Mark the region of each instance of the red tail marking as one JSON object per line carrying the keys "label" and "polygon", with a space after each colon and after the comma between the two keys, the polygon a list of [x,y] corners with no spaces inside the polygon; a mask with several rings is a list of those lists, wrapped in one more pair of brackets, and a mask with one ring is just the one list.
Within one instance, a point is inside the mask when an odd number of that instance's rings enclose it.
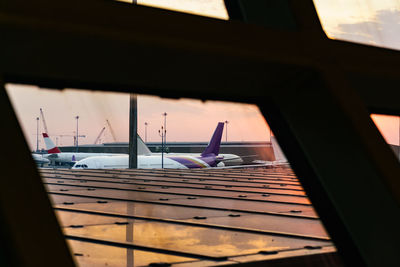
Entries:
{"label": "red tail marking", "polygon": [[47,151],[49,154],[61,153],[61,152],[58,147],[55,147]]}

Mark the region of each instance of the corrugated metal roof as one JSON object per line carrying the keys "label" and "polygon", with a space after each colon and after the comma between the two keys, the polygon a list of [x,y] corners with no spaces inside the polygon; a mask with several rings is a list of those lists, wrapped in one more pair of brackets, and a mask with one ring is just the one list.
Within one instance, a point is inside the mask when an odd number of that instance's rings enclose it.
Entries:
{"label": "corrugated metal roof", "polygon": [[156,170],[90,170],[40,169],[43,179],[65,235],[80,266],[96,266],[108,264],[110,266],[139,266],[162,263],[183,266],[232,264],[242,262],[272,260],[287,257],[334,253],[336,250],[295,175],[289,168],[280,168],[266,169],[249,169]]}

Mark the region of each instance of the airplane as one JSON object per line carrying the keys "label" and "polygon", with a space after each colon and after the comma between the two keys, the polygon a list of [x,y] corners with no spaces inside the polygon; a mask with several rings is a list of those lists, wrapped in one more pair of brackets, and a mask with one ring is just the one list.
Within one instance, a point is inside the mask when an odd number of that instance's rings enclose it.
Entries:
{"label": "airplane", "polygon": [[[138,155],[138,168],[143,169],[161,168],[178,169],[206,168],[213,167],[224,167],[224,159],[219,153],[220,145],[224,126],[224,122],[219,122],[206,149],[199,156],[181,155],[172,155],[168,154],[163,157],[160,155],[155,155],[151,154],[147,155]],[[124,155],[120,156],[100,156],[90,157],[76,162],[72,169],[120,169],[129,167],[129,155]]]}
{"label": "airplane", "polygon": [[[48,154],[43,155],[43,160],[49,159],[52,165],[59,164],[63,164],[74,165],[78,161],[89,157],[100,156],[110,156],[114,157],[123,156],[128,156],[128,154],[118,153],[96,153],[74,152],[61,152],[59,148],[56,146],[47,133],[42,133],[47,150]],[[220,154],[221,158],[228,165],[239,165],[243,163],[243,159],[237,155],[233,154]],[[161,156],[161,153],[152,153],[148,147],[138,135],[138,155],[155,156]],[[197,157],[201,156],[200,154],[192,153],[168,153],[169,156],[188,156]],[[50,162],[42,162],[47,164]]]}
{"label": "airplane", "polygon": [[45,155],[48,155],[46,154],[41,154],[31,153],[32,157],[37,165],[41,167],[45,166],[43,165],[48,165],[50,162],[51,161],[46,158],[45,159]]}
{"label": "airplane", "polygon": [[[89,157],[100,156],[128,156],[128,154],[114,153],[97,153],[75,152],[61,152],[60,150],[54,143],[50,138],[47,133],[43,133],[43,136],[47,150],[47,154],[43,155],[46,159],[50,160],[53,165],[56,163],[59,164],[69,164],[71,165],[78,161],[82,160]],[[143,155],[147,155],[151,153],[150,151],[138,135],[138,154]]]}

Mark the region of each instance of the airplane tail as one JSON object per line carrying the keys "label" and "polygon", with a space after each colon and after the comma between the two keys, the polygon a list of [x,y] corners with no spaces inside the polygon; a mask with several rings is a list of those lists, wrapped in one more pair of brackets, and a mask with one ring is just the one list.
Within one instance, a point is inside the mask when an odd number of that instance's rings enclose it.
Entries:
{"label": "airplane tail", "polygon": [[201,155],[202,156],[206,156],[212,154],[217,156],[219,153],[220,145],[223,132],[224,124],[224,122],[219,122],[208,145]]}
{"label": "airplane tail", "polygon": [[271,141],[273,150],[275,157],[275,161],[283,163],[286,162],[288,162],[285,156],[276,140],[275,136],[271,136]]}
{"label": "airplane tail", "polygon": [[144,142],[138,134],[137,136],[137,145],[138,147],[137,151],[138,155],[145,155],[147,156],[152,154],[152,153],[148,147]]}
{"label": "airplane tail", "polygon": [[43,133],[43,137],[45,142],[46,148],[48,153],[51,154],[61,153],[61,152],[58,147],[56,147],[54,143],[50,138],[47,133]]}

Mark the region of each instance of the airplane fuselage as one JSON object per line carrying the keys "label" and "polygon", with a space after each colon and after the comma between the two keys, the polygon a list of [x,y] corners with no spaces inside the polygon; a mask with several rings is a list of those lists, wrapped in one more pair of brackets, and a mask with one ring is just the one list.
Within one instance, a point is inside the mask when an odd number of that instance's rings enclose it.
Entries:
{"label": "airplane fuselage", "polygon": [[73,163],[84,159],[89,157],[100,156],[120,156],[124,155],[126,156],[127,154],[107,153],[87,153],[79,152],[75,153],[71,152],[64,152],[60,153],[46,154],[44,157],[53,162],[58,163]]}
{"label": "airplane fuselage", "polygon": [[[163,161],[161,156],[157,155],[156,156],[150,155],[152,156],[138,156],[138,168],[143,169],[157,169],[161,168],[180,169],[205,168],[214,167],[218,165],[223,167],[223,163],[216,164],[215,157],[204,157],[182,156],[164,156]],[[129,167],[129,156],[99,156],[97,157],[90,157],[82,160],[76,163],[72,168],[75,169],[121,169]]]}

